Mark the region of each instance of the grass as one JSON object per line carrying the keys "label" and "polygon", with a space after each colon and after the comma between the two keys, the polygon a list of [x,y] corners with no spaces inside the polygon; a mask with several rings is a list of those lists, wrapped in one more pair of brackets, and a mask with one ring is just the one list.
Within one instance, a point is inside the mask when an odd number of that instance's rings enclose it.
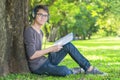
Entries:
{"label": "grass", "polygon": [[[93,65],[100,69],[100,70],[105,72],[108,73],[108,76],[92,75],[79,74],[75,75],[71,75],[64,77],[49,76],[45,75],[37,75],[29,73],[25,74],[10,74],[4,77],[0,77],[0,80],[120,80],[120,38],[115,38],[111,37],[109,38],[102,38],[89,40],[81,41],[83,40],[78,41],[74,41],[72,42],[78,49],[91,63]],[[65,65],[69,68],[72,68],[78,66],[71,58],[69,55],[67,55],[64,60],[59,64],[61,65]],[[48,47],[49,46],[53,43],[47,43]]]}

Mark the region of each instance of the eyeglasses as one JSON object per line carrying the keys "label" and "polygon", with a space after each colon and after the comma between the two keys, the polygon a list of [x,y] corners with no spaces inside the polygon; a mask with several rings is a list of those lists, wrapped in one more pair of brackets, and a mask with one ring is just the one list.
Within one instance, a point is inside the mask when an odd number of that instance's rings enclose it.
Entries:
{"label": "eyeglasses", "polygon": [[43,13],[38,13],[36,14],[40,17],[48,18],[48,15],[42,14]]}

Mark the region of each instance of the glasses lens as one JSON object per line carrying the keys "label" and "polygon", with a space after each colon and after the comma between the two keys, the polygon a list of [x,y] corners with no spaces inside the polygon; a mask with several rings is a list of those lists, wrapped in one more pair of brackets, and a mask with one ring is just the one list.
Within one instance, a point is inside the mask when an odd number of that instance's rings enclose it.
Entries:
{"label": "glasses lens", "polygon": [[41,13],[36,14],[41,17],[47,18],[49,16]]}

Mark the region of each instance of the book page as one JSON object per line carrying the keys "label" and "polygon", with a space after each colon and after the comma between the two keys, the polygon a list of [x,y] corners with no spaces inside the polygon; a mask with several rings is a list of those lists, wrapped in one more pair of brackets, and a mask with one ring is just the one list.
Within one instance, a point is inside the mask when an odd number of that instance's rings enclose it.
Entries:
{"label": "book page", "polygon": [[70,33],[65,36],[61,38],[54,43],[54,45],[64,45],[72,41],[73,39],[73,33]]}

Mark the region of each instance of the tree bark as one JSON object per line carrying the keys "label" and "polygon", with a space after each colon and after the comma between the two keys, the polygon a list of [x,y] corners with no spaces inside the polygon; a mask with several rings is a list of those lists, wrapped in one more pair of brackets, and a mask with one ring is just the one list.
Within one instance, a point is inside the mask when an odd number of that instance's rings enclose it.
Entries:
{"label": "tree bark", "polygon": [[0,38],[1,36],[0,41],[0,75],[6,75],[8,73],[19,73],[28,72],[29,70],[27,64],[25,53],[23,39],[23,32],[25,27],[27,26],[28,22],[28,1],[30,0],[0,0],[0,13],[1,11],[0,18]]}
{"label": "tree bark", "polygon": [[6,64],[8,64],[5,56],[6,54],[6,45],[7,39],[5,38],[7,38],[5,24],[5,7],[4,3],[5,5],[5,0],[0,0],[0,75],[6,75],[4,74],[8,73],[8,65]]}

